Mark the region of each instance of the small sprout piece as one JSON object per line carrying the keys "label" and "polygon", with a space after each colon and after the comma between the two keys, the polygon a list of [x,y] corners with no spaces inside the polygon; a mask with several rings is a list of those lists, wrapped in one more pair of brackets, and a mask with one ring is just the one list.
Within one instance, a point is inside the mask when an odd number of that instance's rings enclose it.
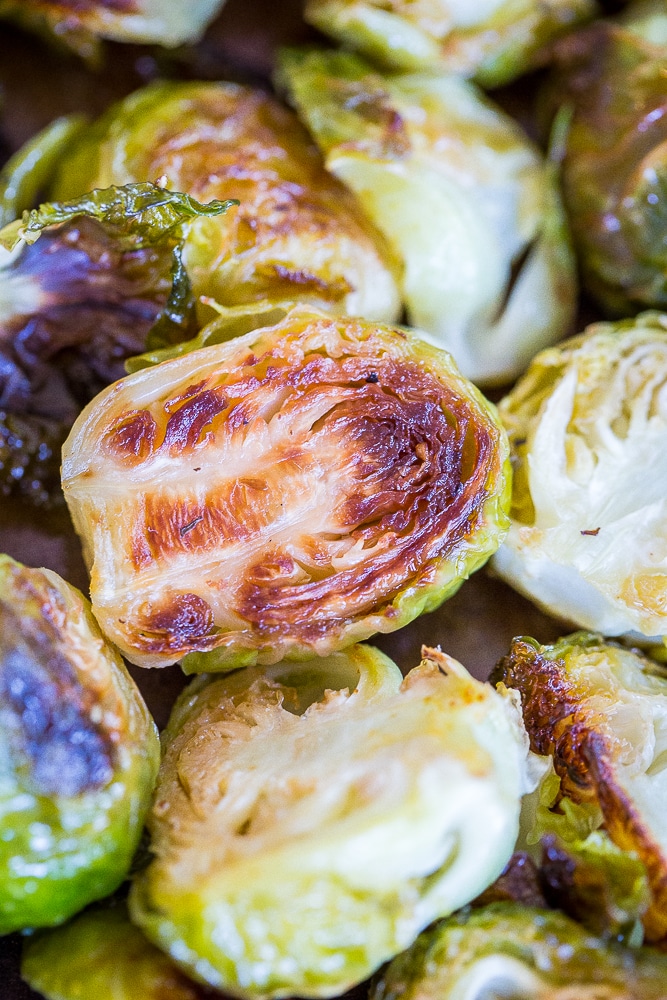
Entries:
{"label": "small sprout piece", "polygon": [[280,323],[135,373],[101,393],[79,417],[63,450],[63,489],[91,570],[93,610],[104,631],[135,664],[160,667],[184,658],[188,673],[327,654],[380,631],[391,632],[438,605],[496,550],[505,530],[508,475],[506,443],[492,406],[462,377],[448,356],[402,331],[298,307]]}
{"label": "small sprout piece", "polygon": [[166,178],[170,188],[187,192],[201,201],[238,198],[240,205],[224,219],[200,218],[191,226],[182,257],[197,296],[206,295],[229,307],[268,300],[275,302],[306,301],[331,311],[387,321],[397,320],[401,305],[397,286],[398,267],[383,237],[368,220],[350,192],[324,169],[320,155],[294,114],[262,91],[232,84],[193,83],[157,83],[132,94],[112,109],[75,144],[70,156],[63,158],[53,197],[72,199],[93,188]]}
{"label": "small sprout piece", "polygon": [[79,0],[75,3],[70,0],[0,0],[0,17],[11,19],[26,27],[35,29],[65,43],[85,58],[94,59],[99,55],[98,39],[103,38],[124,42],[161,44],[167,48],[198,40],[226,0],[188,0],[182,3],[169,0]]}
{"label": "small sprout piece", "polygon": [[90,902],[112,892],[126,876],[141,833],[159,762],[159,746],[155,726],[119,655],[103,640],[83,596],[50,571],[27,569],[6,556],[0,556],[0,935],[19,929],[57,925]]}
{"label": "small sprout piece", "polygon": [[624,948],[595,937],[562,913],[508,903],[494,903],[483,909],[474,909],[437,924],[422,935],[411,949],[393,961],[371,989],[370,1000],[490,1000],[494,998],[514,998],[523,1000],[664,1000],[667,977],[667,956],[649,949]]}
{"label": "small sprout piece", "polygon": [[524,720],[534,752],[550,756],[561,783],[556,813],[569,801],[595,807],[611,840],[623,851],[632,852],[645,866],[652,895],[650,906],[642,918],[648,940],[660,940],[667,932],[667,825],[665,821],[667,791],[667,672],[644,656],[585,633],[577,633],[549,646],[541,646],[531,639],[515,639],[509,654],[497,666],[494,678],[521,693]]}
{"label": "small sprout piece", "polygon": [[148,941],[137,927],[130,922],[125,903],[115,901],[107,908],[90,909],[62,927],[38,933],[26,939],[21,966],[22,979],[48,1000],[79,1000],[83,997],[98,997],[106,1000],[211,1000],[213,992],[187,978],[167,955]]}
{"label": "small sprout piece", "polygon": [[633,321],[593,325],[583,335],[538,355],[523,377],[498,408],[511,439],[514,473],[511,530],[494,563],[495,571],[514,587],[556,616],[610,636],[633,632],[649,637],[667,635],[667,337],[667,317],[647,312]]}
{"label": "small sprout piece", "polygon": [[[20,493],[43,505],[57,503],[61,496],[59,486],[60,447],[82,406],[106,385],[122,376],[124,359],[146,348],[148,337],[160,345],[193,335],[194,299],[179,254],[187,230],[194,218],[216,216],[226,211],[230,203],[213,202],[203,206],[187,195],[166,191],[149,183],[93,191],[74,201],[42,204],[0,230],[0,493]],[[7,179],[7,190],[15,190],[17,205],[23,200],[20,188],[31,186],[44,163],[37,157],[31,170],[9,172],[19,180]],[[30,163],[29,151],[22,163]]]}
{"label": "small sprout piece", "polygon": [[282,54],[280,80],[323,153],[328,170],[351,189],[374,224],[383,232],[403,267],[401,289],[410,323],[437,345],[450,351],[464,374],[478,383],[500,383],[518,376],[535,352],[569,333],[575,302],[574,264],[552,170],[515,122],[483,97],[473,85],[455,77],[418,75],[382,76],[353,54],[315,50],[288,50]]}
{"label": "small sprout piece", "polygon": [[468,902],[498,876],[512,853],[525,777],[527,746],[516,703],[470,677],[460,664],[438,651],[425,649],[423,662],[404,679],[390,659],[370,647],[356,646],[344,653],[298,665],[281,663],[263,671],[252,668],[217,678],[199,677],[181,694],[164,735],[164,753],[155,804],[149,819],[154,859],[131,888],[130,911],[147,935],[196,977],[241,997],[334,996],[364,979],[381,963],[409,945],[424,926]]}
{"label": "small sprout piece", "polygon": [[570,125],[564,143],[562,169],[564,197],[587,288],[612,315],[624,316],[641,308],[667,308],[667,241],[665,237],[667,193],[667,131],[665,69],[667,57],[667,12],[663,1],[629,5],[624,23],[601,21],[568,39],[558,48],[558,66],[548,90],[548,101],[555,109],[566,106]]}
{"label": "small sprout piece", "polygon": [[403,70],[441,70],[465,76],[475,76],[481,85],[493,87],[506,83],[528,70],[547,61],[550,51],[549,43],[594,15],[597,9],[595,0],[447,0],[425,0],[416,4],[410,0],[306,0],[305,18],[320,30],[388,68]]}

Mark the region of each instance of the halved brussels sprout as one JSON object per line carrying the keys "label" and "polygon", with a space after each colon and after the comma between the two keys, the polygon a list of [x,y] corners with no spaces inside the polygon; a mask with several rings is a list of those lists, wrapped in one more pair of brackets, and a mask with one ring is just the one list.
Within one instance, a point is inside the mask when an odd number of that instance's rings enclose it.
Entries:
{"label": "halved brussels sprout", "polygon": [[494,571],[550,613],[610,636],[633,631],[645,636],[664,636],[667,630],[667,317],[647,312],[633,321],[593,325],[581,336],[539,354],[510,394],[500,403],[499,411],[510,437],[514,470],[511,530],[494,563]]}
{"label": "halved brussels sprout", "polygon": [[[221,215],[231,203],[216,202],[203,206],[188,196],[147,183],[94,191],[75,201],[44,204],[0,229],[0,494],[20,493],[39,503],[54,503],[61,499],[59,485],[60,448],[79,410],[103,387],[122,376],[124,359],[146,348],[149,331],[158,343],[182,339],[195,333],[194,302],[181,259],[181,246],[193,217]],[[13,169],[8,176],[2,205],[8,215],[24,201],[21,189],[32,185],[31,172]],[[38,175],[50,154],[49,141],[25,153]],[[70,132],[66,124],[55,132],[57,137]]]}
{"label": "halved brussels sprout", "polygon": [[381,963],[411,943],[424,926],[471,900],[498,875],[512,853],[524,785],[527,747],[516,703],[470,677],[461,665],[437,650],[424,650],[424,661],[403,680],[397,666],[377,650],[357,645],[345,653],[299,665],[281,663],[262,672],[255,667],[219,678],[199,677],[181,694],[164,735],[164,752],[154,807],[149,820],[154,858],[132,886],[129,911],[147,935],[197,978],[242,997],[333,996],[365,978]]}
{"label": "halved brussels sprout", "polygon": [[155,726],[119,655],[103,640],[84,597],[49,570],[27,569],[6,556],[0,556],[0,935],[20,929],[59,924],[88,903],[113,891],[126,875],[142,830],[159,762],[159,745]]}
{"label": "halved brussels sprout", "polygon": [[459,373],[450,357],[402,331],[297,307],[280,323],[135,373],[105,390],[80,416],[63,448],[63,490],[90,569],[94,613],[103,629],[133,663],[160,667],[183,658],[186,671],[212,670],[326,654],[379,631],[391,632],[438,605],[495,550],[505,532],[509,485],[506,441],[492,406]]}
{"label": "halved brussels sprout", "polygon": [[667,826],[665,819],[667,792],[667,672],[641,654],[603,641],[600,637],[578,632],[550,646],[541,646],[532,639],[515,639],[509,654],[499,663],[495,677],[521,693],[525,723],[534,752],[550,756],[560,781],[559,806],[568,800],[596,807],[610,839],[624,851],[634,852],[645,865],[653,899],[642,920],[649,940],[658,940],[667,934]]}
{"label": "halved brussels sprout", "polygon": [[569,39],[558,49],[557,70],[551,83],[549,101],[555,107],[565,105],[571,117],[564,142],[562,170],[564,197],[588,289],[611,314],[624,315],[645,307],[667,308],[667,242],[665,238],[665,207],[667,196],[667,117],[664,113],[666,91],[664,70],[667,57],[667,13],[663,0],[629,6],[624,23],[601,21]]}
{"label": "halved brussels sprout", "polygon": [[184,261],[196,294],[211,296],[226,307],[268,299],[275,301],[309,301],[331,311],[390,321],[397,318],[400,302],[396,282],[397,267],[382,236],[368,221],[352,195],[324,169],[321,158],[293,113],[261,91],[232,84],[192,83],[158,83],[134,93],[112,109],[75,144],[70,156],[63,158],[54,190],[56,198],[73,198],[93,188],[165,177],[170,187],[185,191],[201,200],[237,198],[242,204],[222,221],[201,218],[190,230],[184,252]]}
{"label": "halved brussels sprout", "polygon": [[413,947],[391,963],[375,984],[370,994],[371,1000],[490,1000],[497,998],[522,1000],[664,1000],[667,977],[667,956],[647,948],[624,948],[595,937],[561,913],[508,903],[495,903],[483,909],[474,909],[437,924],[419,938]]}
{"label": "halved brussels sprout", "polygon": [[24,26],[46,32],[59,41],[64,42],[88,59],[97,55],[97,38],[103,38],[126,42],[156,43],[170,47],[197,40],[226,0],[191,0],[176,2],[172,0],[0,0],[0,17],[11,19]]}
{"label": "halved brussels sprout", "polygon": [[148,941],[138,928],[130,922],[125,903],[114,901],[110,907],[90,909],[59,928],[35,934],[25,940],[21,965],[21,978],[48,1000],[78,1000],[97,997],[103,1000],[212,1000],[213,991],[188,979],[168,956]]}
{"label": "halved brussels sprout", "polygon": [[440,69],[466,76],[474,76],[484,86],[497,86],[546,61],[550,52],[549,43],[581,22],[592,17],[598,9],[595,0],[417,0],[306,0],[305,19],[327,34],[387,67],[401,70]]}
{"label": "halved brussels sprout", "polygon": [[337,52],[289,50],[283,54],[280,79],[323,152],[328,170],[353,190],[370,219],[384,233],[403,266],[401,289],[409,320],[433,342],[451,352],[463,373],[477,382],[498,383],[517,377],[538,349],[556,341],[569,332],[575,306],[574,266],[552,168],[545,164],[518,124],[481,96],[473,85],[455,77],[416,75],[382,77],[356,56]]}

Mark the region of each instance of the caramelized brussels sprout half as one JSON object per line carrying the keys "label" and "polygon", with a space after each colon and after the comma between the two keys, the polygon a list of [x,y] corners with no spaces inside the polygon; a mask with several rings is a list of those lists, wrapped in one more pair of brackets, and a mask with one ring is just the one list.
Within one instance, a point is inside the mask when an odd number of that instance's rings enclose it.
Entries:
{"label": "caramelized brussels sprout half", "polygon": [[494,564],[494,571],[553,615],[611,636],[633,631],[647,637],[667,634],[665,591],[667,584],[667,317],[650,313],[620,324],[595,324],[581,336],[539,354],[510,394],[500,402],[499,411],[510,437],[514,470],[512,524],[508,537]]}
{"label": "caramelized brussels sprout half", "polygon": [[125,42],[155,43],[170,47],[197,40],[226,0],[190,0],[178,2],[171,0],[0,0],[0,17],[16,21],[23,26],[37,30],[67,44],[85,58],[95,57],[98,53],[97,39],[102,38]]}
{"label": "caramelized brussels sprout half", "polygon": [[602,20],[558,47],[557,71],[551,83],[549,101],[555,107],[566,105],[571,116],[564,144],[562,171],[564,196],[587,288],[611,314],[624,315],[646,307],[667,308],[667,242],[664,237],[667,194],[667,118],[664,113],[666,93],[664,69],[667,56],[667,11],[661,1],[628,7],[625,24]]}
{"label": "caramelized brussels sprout half", "polygon": [[494,1000],[500,998],[527,1000],[663,1000],[667,978],[667,956],[647,948],[624,948],[595,937],[562,913],[508,903],[494,903],[485,908],[462,913],[438,924],[421,936],[413,947],[391,963],[375,984],[370,995],[371,1000]]}
{"label": "caramelized brussels sprout half", "polygon": [[[221,215],[231,203],[213,202],[205,206],[188,196],[147,183],[94,191],[75,201],[45,204],[0,229],[0,494],[19,493],[42,505],[60,502],[60,448],[82,406],[106,385],[122,376],[124,359],[146,348],[150,332],[157,343],[180,340],[195,333],[194,302],[181,258],[181,246],[193,217]],[[21,203],[33,179],[28,167],[7,172],[4,207],[8,214]],[[39,174],[49,156],[49,142],[45,148],[36,145],[22,162],[31,162]]]}
{"label": "caramelized brussels sprout half", "polygon": [[464,374],[477,382],[500,383],[518,376],[536,351],[569,333],[575,305],[574,266],[553,173],[516,123],[486,99],[470,84],[455,77],[416,75],[382,77],[356,56],[337,52],[289,50],[283,54],[280,79],[323,152],[328,170],[353,190],[370,219],[384,233],[403,266],[401,289],[409,321],[434,343],[450,351]]}
{"label": "caramelized brussels sprout half", "polygon": [[57,925],[90,902],[113,891],[126,875],[142,830],[159,762],[159,745],[155,726],[119,655],[103,640],[84,597],[49,570],[27,569],[6,556],[0,556],[0,935],[18,929]]}
{"label": "caramelized brussels sprout half", "polygon": [[205,1000],[214,996],[213,991],[188,979],[167,955],[150,943],[130,920],[124,903],[114,902],[110,907],[89,910],[59,928],[35,934],[25,941],[21,966],[21,978],[48,1000],[79,1000],[83,997],[98,997],[102,1000]]}
{"label": "caramelized brussels sprout half", "polygon": [[345,653],[302,664],[279,664],[260,672],[256,667],[217,678],[199,677],[181,694],[164,735],[164,751],[155,804],[149,819],[154,859],[132,885],[130,912],[148,936],[198,979],[242,997],[333,996],[367,977],[373,969],[411,943],[425,925],[471,900],[499,874],[512,852],[525,780],[526,744],[516,703],[470,677],[461,665],[437,650],[424,650],[424,661],[403,680],[397,666],[376,650],[357,645]]}
{"label": "caramelized brussels sprout half", "polygon": [[306,20],[342,43],[389,68],[408,70],[437,68],[466,76],[475,76],[481,84],[492,87],[506,83],[527,70],[545,62],[549,53],[549,43],[581,22],[593,16],[598,8],[594,0],[422,0],[416,3],[411,0],[307,0],[305,10]]}
{"label": "caramelized brussels sprout half", "polygon": [[232,84],[192,83],[158,83],[134,93],[109,111],[73,148],[70,156],[63,158],[54,189],[55,198],[73,198],[92,188],[165,177],[169,186],[202,200],[238,198],[240,205],[223,220],[200,219],[191,227],[184,251],[184,261],[196,294],[210,296],[226,307],[270,299],[275,302],[307,301],[331,311],[390,321],[397,318],[400,308],[396,265],[383,237],[367,220],[351,194],[324,169],[321,158],[293,113],[261,91]]}
{"label": "caramelized brussels sprout half", "polygon": [[664,812],[667,795],[667,673],[655,663],[636,652],[603,641],[599,636],[577,633],[549,646],[541,646],[532,639],[516,639],[496,670],[495,678],[521,693],[525,723],[534,752],[550,756],[560,781],[559,808],[567,801],[595,806],[610,839],[624,851],[633,852],[646,867],[652,898],[643,920],[648,940],[658,940],[667,934],[667,838]]}
{"label": "caramelized brussels sprout half", "polygon": [[133,663],[160,667],[183,658],[186,671],[212,670],[326,654],[379,631],[390,632],[439,605],[497,547],[505,531],[509,486],[506,442],[492,406],[458,372],[449,356],[401,331],[297,307],[278,324],[134,373],[103,392],[80,416],[63,448],[63,489],[91,571],[93,610],[103,629]]}

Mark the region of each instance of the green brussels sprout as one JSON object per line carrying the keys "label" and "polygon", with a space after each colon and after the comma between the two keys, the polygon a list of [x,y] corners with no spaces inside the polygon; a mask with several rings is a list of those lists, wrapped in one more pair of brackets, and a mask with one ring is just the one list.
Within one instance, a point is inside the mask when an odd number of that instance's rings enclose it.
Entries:
{"label": "green brussels sprout", "polygon": [[64,42],[85,58],[93,59],[99,55],[97,39],[102,38],[125,42],[155,43],[170,47],[197,40],[226,0],[189,0],[185,3],[172,0],[58,0],[0,0],[0,18],[9,18],[30,29],[35,29],[60,42]]}
{"label": "green brussels sprout", "polygon": [[57,925],[91,901],[112,892],[126,876],[143,827],[159,762],[159,745],[155,726],[119,655],[103,640],[83,596],[51,571],[25,568],[7,556],[0,556],[0,935],[19,929]]}
{"label": "green brussels sprout", "polygon": [[564,198],[581,264],[585,286],[610,314],[622,316],[646,307],[667,308],[667,243],[665,239],[667,187],[667,121],[664,111],[666,89],[664,70],[667,57],[667,11],[661,2],[629,7],[625,23],[602,21],[567,40],[558,50],[557,66],[547,100],[556,107],[565,105],[569,122],[563,142],[562,175]]}
{"label": "green brussels sprout", "polygon": [[652,898],[642,918],[648,940],[660,940],[667,932],[667,828],[664,815],[667,768],[667,671],[643,655],[585,633],[577,633],[545,647],[530,639],[515,639],[508,655],[500,661],[493,678],[520,692],[525,723],[533,752],[551,757],[560,785],[553,811],[561,811],[567,801],[596,809],[604,830],[621,851],[632,852],[645,866]]}
{"label": "green brussels sprout", "polygon": [[570,332],[576,295],[573,260],[552,169],[513,120],[484,98],[472,84],[455,77],[419,75],[381,76],[355,55],[337,52],[289,50],[283,53],[279,78],[323,152],[328,170],[352,189],[373,222],[384,233],[403,266],[401,289],[409,321],[428,339],[451,352],[465,376],[482,383],[506,382],[519,375],[535,352]]}
{"label": "green brussels sprout", "polygon": [[416,3],[411,0],[306,0],[305,19],[327,34],[388,68],[409,70],[437,68],[465,76],[474,76],[483,85],[492,87],[506,83],[527,70],[546,62],[550,51],[548,44],[597,12],[596,0],[420,0]]}
{"label": "green brussels sprout", "polygon": [[425,649],[423,662],[403,679],[394,662],[370,647],[355,646],[345,653],[302,664],[281,663],[262,672],[257,667],[215,678],[199,677],[181,695],[163,737],[163,760],[149,823],[154,859],[139,875],[130,892],[130,914],[150,938],[196,978],[241,997],[333,996],[365,978],[380,964],[410,944],[424,926],[471,900],[498,875],[510,856],[517,833],[527,749],[516,703],[470,677],[461,665],[439,651]]}
{"label": "green brussels sprout", "polygon": [[53,188],[54,198],[74,198],[93,188],[165,177],[171,187],[206,201],[212,198],[238,199],[241,205],[223,220],[201,218],[191,226],[184,249],[184,261],[196,295],[210,296],[226,307],[268,300],[276,302],[307,301],[332,311],[387,321],[396,320],[400,310],[396,263],[381,234],[370,224],[351,193],[324,169],[321,158],[295,115],[262,91],[229,83],[156,83],[125,98],[84,134],[62,161]]}
{"label": "green brussels sprout", "polygon": [[634,632],[646,637],[667,635],[666,572],[667,532],[667,458],[667,317],[650,313],[617,324],[594,324],[581,336],[537,355],[523,378],[501,402],[498,409],[511,441],[514,477],[510,532],[493,565],[496,573],[551,614],[610,636]]}
{"label": "green brussels sprout", "polygon": [[495,1000],[499,998],[520,1000],[664,1000],[667,977],[667,956],[647,948],[624,948],[594,936],[562,913],[512,903],[494,903],[483,909],[474,909],[441,922],[422,935],[411,949],[395,959],[381,975],[371,991],[370,1000]]}
{"label": "green brussels sprout", "polygon": [[110,907],[90,909],[62,927],[37,933],[26,939],[21,964],[21,978],[48,1000],[75,1000],[98,997],[102,1000],[205,1000],[213,997],[213,992],[187,978],[168,956],[149,942],[137,927],[130,922],[125,903],[114,901]]}
{"label": "green brussels sprout", "polygon": [[[231,203],[213,202],[205,206],[186,195],[168,191],[150,183],[94,191],[75,201],[45,204],[0,229],[0,495],[21,494],[42,505],[60,503],[60,448],[78,412],[100,389],[122,376],[124,359],[150,344],[183,339],[195,332],[194,301],[180,255],[186,229],[194,218],[222,214]],[[5,217],[20,208],[47,167],[53,150],[73,129],[65,123],[31,145],[5,174],[4,195],[0,200]]]}
{"label": "green brussels sprout", "polygon": [[359,320],[336,318],[300,305],[281,322],[136,372],[105,390],[82,412],[63,448],[63,490],[91,572],[92,608],[103,630],[134,664],[159,667],[181,660],[188,673],[327,654],[380,631],[390,633],[437,606],[495,551],[504,534],[510,484],[506,442],[493,408],[459,372],[449,356],[405,332]]}

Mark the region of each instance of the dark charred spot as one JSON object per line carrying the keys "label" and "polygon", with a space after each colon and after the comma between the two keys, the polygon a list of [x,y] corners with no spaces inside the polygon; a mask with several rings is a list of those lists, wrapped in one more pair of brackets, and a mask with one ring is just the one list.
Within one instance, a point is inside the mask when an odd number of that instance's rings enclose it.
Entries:
{"label": "dark charred spot", "polygon": [[[8,743],[16,767],[28,787],[45,796],[73,797],[102,787],[112,779],[115,759],[116,734],[105,729],[102,720],[92,720],[99,700],[97,691],[86,688],[61,646],[62,640],[59,627],[60,608],[51,606],[52,593],[35,588],[19,576],[17,588],[25,587],[28,598],[29,613],[20,615],[6,603],[0,602],[0,723],[8,737]],[[35,601],[42,603],[41,614],[34,613]],[[22,594],[17,605],[22,606]]]}
{"label": "dark charred spot", "polygon": [[186,593],[173,596],[170,601],[155,609],[147,609],[140,620],[140,630],[137,636],[137,643],[144,652],[180,652],[211,647],[211,636],[214,626],[212,610],[204,599],[195,594]]}
{"label": "dark charred spot", "polygon": [[16,649],[4,656],[0,697],[12,713],[17,724],[20,749],[29,763],[31,784],[42,794],[63,797],[73,797],[103,786],[113,778],[111,748],[104,734],[92,722],[73,685],[62,686],[49,673],[56,670],[61,676],[67,672],[67,665],[61,657],[51,656],[48,670],[25,650]]}
{"label": "dark charred spot", "polygon": [[193,449],[200,441],[205,430],[212,422],[215,417],[225,410],[228,404],[221,390],[212,390],[208,389],[200,392],[190,398],[169,417],[162,446],[174,455]]}
{"label": "dark charred spot", "polygon": [[333,500],[336,521],[345,527],[343,532],[369,549],[388,536],[392,544],[379,561],[372,557],[352,569],[326,573],[319,559],[316,567],[294,579],[283,573],[264,573],[264,555],[249,570],[239,613],[262,629],[287,630],[304,638],[325,634],[328,627],[340,627],[340,602],[345,601],[348,619],[381,605],[384,615],[398,589],[410,581],[421,584],[432,579],[434,561],[457,546],[462,538],[476,530],[487,493],[490,468],[497,467],[497,432],[469,404],[417,364],[386,358],[372,361],[356,357],[336,360],[314,355],[284,376],[296,392],[317,394],[321,386],[346,385],[355,390],[312,425],[312,435],[321,435],[344,456],[350,479]]}
{"label": "dark charred spot", "polygon": [[183,537],[195,528],[203,519],[203,515],[198,515],[186,524],[179,529],[179,533],[181,537]]}
{"label": "dark charred spot", "polygon": [[127,464],[135,464],[145,460],[153,453],[157,431],[157,424],[151,413],[147,410],[138,410],[124,415],[116,421],[104,439],[107,449],[123,460]]}
{"label": "dark charred spot", "polygon": [[58,461],[45,465],[45,449],[58,458],[63,441],[81,408],[107,385],[125,375],[124,360],[145,350],[147,335],[166,301],[170,282],[171,250],[124,250],[96,221],[81,218],[43,233],[35,245],[27,246],[18,258],[2,272],[10,302],[12,285],[23,287],[24,311],[0,322],[0,408],[6,416],[2,423],[9,426],[20,418],[27,430],[21,437],[12,433],[11,469],[17,471],[11,476],[0,469],[3,493],[22,493],[41,503],[57,501],[60,492],[57,485]]}

